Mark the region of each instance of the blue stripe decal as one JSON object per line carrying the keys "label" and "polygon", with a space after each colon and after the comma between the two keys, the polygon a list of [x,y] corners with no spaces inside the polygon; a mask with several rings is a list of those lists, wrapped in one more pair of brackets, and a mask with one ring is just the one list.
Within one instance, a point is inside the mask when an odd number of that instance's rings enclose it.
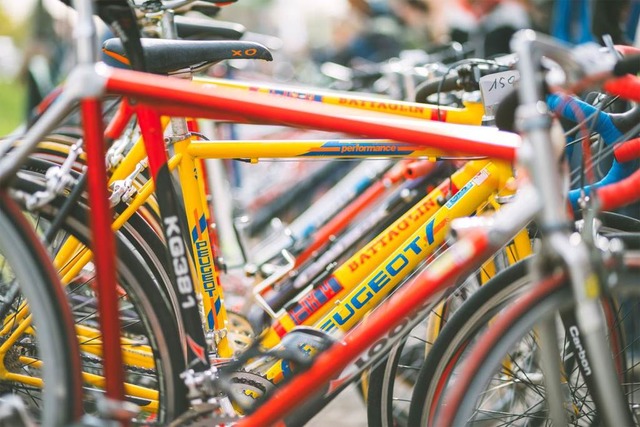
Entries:
{"label": "blue stripe decal", "polygon": [[426,236],[428,244],[433,244],[434,240],[433,230],[435,219],[432,219],[426,226]]}
{"label": "blue stripe decal", "polygon": [[196,227],[193,227],[192,232],[192,238],[193,242],[196,242],[198,239],[198,231]]}
{"label": "blue stripe decal", "polygon": [[285,377],[289,377],[290,376],[292,372],[290,366],[289,361],[284,360],[281,362],[281,366],[283,374]]}
{"label": "blue stripe decal", "polygon": [[207,224],[206,219],[204,213],[199,220],[200,230],[202,232],[204,232],[206,229]]}
{"label": "blue stripe decal", "polygon": [[214,320],[213,313],[211,310],[208,312],[207,319],[208,325],[211,330],[213,330],[214,326]]}
{"label": "blue stripe decal", "polygon": [[216,311],[216,313],[218,313],[220,312],[221,304],[221,299],[219,298],[217,298],[214,303],[214,307]]}

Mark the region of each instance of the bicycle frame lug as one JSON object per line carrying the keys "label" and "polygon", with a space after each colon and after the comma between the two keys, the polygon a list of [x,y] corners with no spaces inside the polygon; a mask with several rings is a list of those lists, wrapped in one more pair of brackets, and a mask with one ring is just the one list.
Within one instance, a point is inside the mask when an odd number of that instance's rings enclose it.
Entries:
{"label": "bicycle frame lug", "polygon": [[164,138],[164,141],[167,146],[170,146],[178,142],[183,141],[191,137],[191,132],[186,132],[188,133],[178,135],[174,135],[168,136]]}
{"label": "bicycle frame lug", "polygon": [[95,64],[80,65],[73,69],[66,81],[64,89],[66,93],[75,99],[90,98],[98,98],[102,96],[106,93],[106,81],[110,72],[108,67],[104,64],[99,63]]}

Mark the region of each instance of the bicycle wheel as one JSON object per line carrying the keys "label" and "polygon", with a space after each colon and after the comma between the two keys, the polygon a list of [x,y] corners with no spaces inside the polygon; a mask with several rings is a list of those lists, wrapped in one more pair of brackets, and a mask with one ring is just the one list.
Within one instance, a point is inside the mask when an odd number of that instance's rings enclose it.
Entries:
{"label": "bicycle wheel", "polygon": [[495,314],[502,307],[516,295],[528,281],[521,279],[526,276],[528,262],[524,261],[514,265],[500,273],[471,296],[448,321],[432,347],[419,373],[411,400],[409,419],[409,425],[425,425],[433,423],[432,415],[445,385],[449,379],[449,375],[462,350],[467,346],[468,340],[476,334],[479,328],[487,323]]}
{"label": "bicycle wheel", "polygon": [[[187,406],[185,388],[179,376],[185,369],[183,348],[167,291],[152,273],[154,266],[147,261],[155,255],[146,251],[136,238],[136,231],[128,223],[116,234],[118,259],[117,265],[120,313],[127,398],[141,407],[141,412],[133,421],[148,424],[163,424],[185,410]],[[55,258],[58,270],[63,273],[65,288],[73,307],[77,336],[80,341],[82,365],[85,382],[85,411],[93,412],[103,384],[100,336],[97,326],[97,309],[93,265],[86,260],[89,230],[87,225],[89,212],[84,204],[78,203],[64,220],[62,227],[51,241],[50,251]],[[64,199],[57,198],[30,216],[30,221],[39,233],[46,233],[51,220],[55,217]],[[14,188],[32,193],[43,189],[40,182],[42,175],[22,172],[14,183]]]}
{"label": "bicycle wheel", "polygon": [[415,386],[428,354],[448,321],[460,307],[464,307],[468,298],[476,292],[484,282],[511,263],[527,255],[520,252],[521,246],[528,238],[528,234],[521,234],[517,243],[512,243],[497,253],[493,258],[474,274],[470,276],[434,308],[424,322],[413,329],[409,335],[392,349],[388,357],[379,364],[370,372],[367,397],[367,407],[368,423],[369,427],[390,426],[410,426],[409,417],[411,398]]}
{"label": "bicycle wheel", "polygon": [[[418,376],[412,399],[409,418],[410,425],[432,425],[434,413],[443,391],[454,372],[453,368],[469,342],[493,317],[501,309],[518,295],[526,284],[530,283],[531,279],[528,275],[528,261],[518,263],[499,273],[463,304],[457,312],[450,317],[439,338],[431,348]],[[605,213],[601,218],[602,224],[598,233],[605,236],[618,235],[621,230],[633,232],[640,230],[640,221],[617,214]]]}
{"label": "bicycle wheel", "polygon": [[376,365],[369,373],[366,393],[367,415],[367,422],[370,427],[387,426],[410,426],[409,419],[409,413],[411,398],[420,371],[427,355],[439,336],[440,332],[450,315],[480,286],[476,278],[472,276],[460,286],[432,311],[427,318],[413,329],[409,335],[392,348],[388,356]]}
{"label": "bicycle wheel", "polygon": [[[3,297],[0,302],[3,326],[0,336],[0,352],[2,368],[0,378],[0,394],[10,393],[20,396],[31,414],[43,426],[67,426],[77,421],[81,411],[82,394],[80,372],[80,359],[70,310],[64,294],[46,253],[40,245],[19,209],[4,192],[0,192],[0,281],[0,292]],[[24,319],[21,312],[27,303],[30,311],[28,319]]]}
{"label": "bicycle wheel", "polygon": [[[442,421],[435,418],[440,409],[453,407],[444,394],[448,387],[467,380],[467,376],[479,375],[478,383],[487,384],[490,378],[492,383],[481,390],[475,385],[474,392],[485,399],[478,403],[465,400],[464,405],[472,405],[477,411],[466,420],[456,419],[454,425],[470,424],[491,425],[507,424],[512,425],[545,425],[549,424],[541,372],[538,365],[538,337],[531,328],[547,315],[563,312],[568,319],[572,312],[570,289],[559,280],[519,313],[519,317],[508,322],[509,330],[501,342],[492,342],[491,346],[499,355],[497,360],[488,357],[487,362],[503,363],[501,367],[484,365],[474,368],[474,375],[468,375],[464,365],[470,361],[466,356],[466,349],[473,348],[472,341],[481,335],[483,344],[488,344],[480,333],[500,309],[505,307],[530,279],[526,273],[525,262],[496,277],[503,286],[485,286],[467,302],[469,306],[455,315],[430,353],[415,390],[411,406],[410,422],[420,425],[436,425]],[[637,352],[636,336],[638,317],[638,292],[630,299],[627,290],[619,289],[613,297],[602,299],[602,305],[608,319],[609,335],[613,355],[620,374],[629,384],[629,398],[634,399],[632,389],[638,384],[633,377],[633,366],[639,359],[633,355]],[[588,390],[579,368],[580,361],[569,345],[570,336],[565,334],[560,321],[559,345],[566,380],[563,385],[571,425],[592,425],[598,421],[592,397]],[[468,322],[459,322],[465,314],[471,317]],[[443,357],[438,364],[437,357]],[[436,366],[430,366],[432,360]],[[485,305],[479,304],[484,299]]]}

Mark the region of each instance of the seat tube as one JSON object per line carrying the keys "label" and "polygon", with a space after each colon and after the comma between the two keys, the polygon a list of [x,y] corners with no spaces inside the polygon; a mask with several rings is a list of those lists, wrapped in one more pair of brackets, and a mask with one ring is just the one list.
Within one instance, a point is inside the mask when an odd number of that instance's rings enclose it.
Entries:
{"label": "seat tube", "polygon": [[231,357],[233,352],[227,337],[227,316],[215,253],[212,247],[206,212],[207,207],[206,197],[201,191],[202,187],[199,181],[203,178],[198,174],[201,169],[197,167],[195,158],[188,154],[187,149],[191,141],[190,136],[186,139],[176,142],[173,147],[181,159],[178,170],[183,191],[182,191],[195,265],[197,289],[201,296],[204,310],[206,330],[211,331],[217,357],[226,358]]}
{"label": "seat tube", "polygon": [[169,272],[179,300],[179,304],[187,342],[187,359],[190,367],[196,371],[202,371],[208,368],[207,349],[208,348],[202,326],[202,320],[188,259],[187,244],[190,240],[187,231],[184,226],[186,222],[184,213],[180,208],[179,199],[173,186],[167,160],[162,132],[160,116],[149,107],[140,105],[137,110],[151,173],[156,186],[156,193],[162,219],[162,226],[169,251]]}

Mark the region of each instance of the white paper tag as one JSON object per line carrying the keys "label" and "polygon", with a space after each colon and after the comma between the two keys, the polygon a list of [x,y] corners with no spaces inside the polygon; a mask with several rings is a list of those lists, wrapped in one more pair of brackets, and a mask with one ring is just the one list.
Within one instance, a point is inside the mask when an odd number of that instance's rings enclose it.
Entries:
{"label": "white paper tag", "polygon": [[520,78],[518,71],[514,70],[510,70],[481,77],[479,81],[480,88],[485,109],[485,114],[489,115],[493,115],[493,111],[496,105],[500,103],[505,96],[514,88],[516,83]]}

